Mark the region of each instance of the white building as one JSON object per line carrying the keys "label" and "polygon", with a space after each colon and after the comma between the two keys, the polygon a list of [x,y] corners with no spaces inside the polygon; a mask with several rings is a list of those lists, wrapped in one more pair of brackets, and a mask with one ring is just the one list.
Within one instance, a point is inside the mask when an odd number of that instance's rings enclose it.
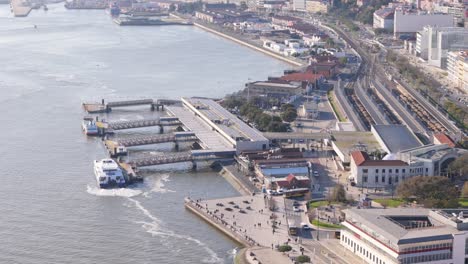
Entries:
{"label": "white building", "polygon": [[303,36],[304,45],[309,46],[307,47],[319,46],[323,47],[325,45],[325,41],[323,40],[321,36],[317,35],[307,35]]}
{"label": "white building", "polygon": [[449,171],[449,164],[457,158],[468,151],[450,147],[446,144],[439,144],[437,145],[430,145],[422,146],[411,149],[400,151],[396,154],[389,154],[381,160],[372,160],[367,153],[362,151],[355,151],[351,152],[350,167],[351,173],[349,177],[357,186],[361,186],[367,188],[388,188],[396,185],[412,176],[450,176],[451,173],[457,173]]}
{"label": "white building", "polygon": [[457,27],[443,27],[425,26],[422,30],[417,33],[416,53],[422,58],[428,61],[429,64],[443,69],[447,69],[448,51],[456,51],[468,49],[468,29]]}
{"label": "white building", "polygon": [[465,51],[456,51],[448,52],[447,61],[447,67],[448,75],[449,79],[453,81],[456,86],[468,92],[468,49]]}
{"label": "white building", "polygon": [[386,7],[387,8],[382,8],[374,12],[373,17],[373,28],[380,29],[393,30],[394,20],[394,12],[395,12],[394,8],[390,8]]}
{"label": "white building", "polygon": [[303,118],[310,119],[318,119],[320,112],[318,107],[318,103],[315,101],[311,101],[309,102],[305,102],[300,109],[300,114]]}
{"label": "white building", "polygon": [[424,27],[423,30],[417,32],[416,39],[416,56],[417,56],[425,60],[429,59],[428,58],[428,49],[430,36],[429,27]]}
{"label": "white building", "polygon": [[306,9],[306,1],[304,0],[293,0],[292,3],[292,7],[294,11],[305,11]]}
{"label": "white building", "polygon": [[341,224],[345,227],[341,230],[340,242],[342,246],[353,254],[361,258],[367,263],[388,264],[406,264],[417,263],[440,264],[462,264],[468,262],[468,209],[444,209],[436,210],[417,208],[393,208],[391,209],[350,209],[344,210],[347,219]]}
{"label": "white building", "polygon": [[434,13],[421,12],[417,13],[412,13],[396,10],[394,16],[394,34],[396,35],[404,33],[415,33],[422,30],[425,26],[429,26],[450,27],[454,25],[453,15],[448,14]]}
{"label": "white building", "polygon": [[351,170],[350,180],[354,182],[357,186],[361,186],[365,188],[380,188],[395,185],[413,175],[410,174],[410,167],[406,162],[399,160],[372,160],[367,153],[360,151],[353,151],[351,154],[351,160],[350,164]]}
{"label": "white building", "polygon": [[449,168],[449,164],[457,158],[467,152],[466,150],[451,147],[449,144],[431,144],[399,152],[395,158],[404,161],[410,165],[410,174],[414,175],[435,176],[450,176],[450,173],[456,173],[454,172],[450,172]]}

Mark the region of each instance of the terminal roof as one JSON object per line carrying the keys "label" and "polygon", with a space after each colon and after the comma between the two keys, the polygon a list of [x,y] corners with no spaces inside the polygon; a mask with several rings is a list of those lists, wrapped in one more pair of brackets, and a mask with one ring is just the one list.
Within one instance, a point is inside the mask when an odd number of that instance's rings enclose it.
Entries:
{"label": "terminal roof", "polygon": [[409,130],[407,126],[403,125],[373,125],[373,128],[378,134],[383,141],[385,145],[390,151],[392,153],[397,153],[403,150],[411,149],[417,147],[422,146],[422,144],[416,136]]}

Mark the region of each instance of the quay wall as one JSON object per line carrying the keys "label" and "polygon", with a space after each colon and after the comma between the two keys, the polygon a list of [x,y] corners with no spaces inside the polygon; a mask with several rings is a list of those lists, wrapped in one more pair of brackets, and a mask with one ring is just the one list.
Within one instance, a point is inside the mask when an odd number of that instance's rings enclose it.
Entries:
{"label": "quay wall", "polygon": [[218,173],[224,178],[242,195],[247,196],[251,196],[252,194],[252,192],[240,181],[226,168],[222,167],[224,168]]}
{"label": "quay wall", "polygon": [[[219,31],[195,22],[193,22],[193,25],[209,32],[225,38],[235,42],[242,45],[263,53],[270,56],[288,63],[295,66],[300,66],[298,67],[304,66],[302,63],[292,60],[275,53],[248,43],[239,39],[223,33]],[[184,19],[174,14],[169,14],[172,16],[181,19]]]}
{"label": "quay wall", "polygon": [[187,209],[198,216],[209,224],[216,228],[239,244],[245,247],[250,247],[250,244],[246,241],[223,226],[219,223],[215,221],[205,213],[201,210],[195,207],[191,200],[190,201],[187,197],[185,200],[185,208]]}
{"label": "quay wall", "polygon": [[296,61],[291,60],[280,55],[248,43],[241,40],[228,35],[220,32],[211,28],[205,26],[195,22],[193,24],[198,27],[212,33],[233,41],[244,46],[251,48],[257,51],[259,51],[265,54],[293,65],[296,66],[303,66],[303,64]]}

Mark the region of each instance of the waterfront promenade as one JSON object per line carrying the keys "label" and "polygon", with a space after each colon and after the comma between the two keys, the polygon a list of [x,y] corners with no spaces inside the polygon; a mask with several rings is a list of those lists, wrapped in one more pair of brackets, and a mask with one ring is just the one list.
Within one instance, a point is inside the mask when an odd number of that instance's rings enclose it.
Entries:
{"label": "waterfront promenade", "polygon": [[[277,264],[292,263],[292,259],[300,255],[300,248],[304,247],[304,254],[309,256],[313,263],[349,263],[340,257],[342,253],[338,240],[331,238],[327,239],[324,237],[320,242],[313,239],[313,234],[317,231],[300,231],[301,236],[290,236],[288,232],[288,221],[295,218],[307,222],[307,217],[303,212],[295,214],[285,209],[283,197],[272,197],[276,208],[272,213],[269,208],[268,197],[258,193],[254,195],[208,200],[186,198],[185,207],[247,249],[238,257],[250,263],[266,263]],[[288,244],[292,246],[292,251],[283,253],[276,250],[277,246]],[[362,263],[357,260],[353,263]]]}

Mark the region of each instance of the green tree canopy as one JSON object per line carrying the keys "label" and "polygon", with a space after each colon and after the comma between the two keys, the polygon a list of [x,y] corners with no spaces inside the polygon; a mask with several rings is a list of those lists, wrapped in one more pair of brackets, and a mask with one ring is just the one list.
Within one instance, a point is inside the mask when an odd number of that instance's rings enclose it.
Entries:
{"label": "green tree canopy", "polygon": [[432,177],[416,176],[406,180],[398,185],[397,190],[398,195],[405,199],[411,198],[415,198],[418,202],[423,204],[427,207],[445,207],[449,208],[458,206],[458,190],[448,178],[437,176]]}
{"label": "green tree canopy", "polygon": [[453,171],[455,173],[462,179],[466,180],[468,176],[468,153],[465,153],[465,154],[459,157],[453,162],[449,165],[449,170]]}
{"label": "green tree canopy", "polygon": [[329,195],[328,200],[331,202],[345,202],[347,201],[346,197],[346,193],[343,185],[339,184],[334,187]]}
{"label": "green tree canopy", "polygon": [[295,120],[297,116],[297,112],[296,110],[288,109],[288,110],[282,113],[281,116],[282,119],[287,122],[291,122]]}

